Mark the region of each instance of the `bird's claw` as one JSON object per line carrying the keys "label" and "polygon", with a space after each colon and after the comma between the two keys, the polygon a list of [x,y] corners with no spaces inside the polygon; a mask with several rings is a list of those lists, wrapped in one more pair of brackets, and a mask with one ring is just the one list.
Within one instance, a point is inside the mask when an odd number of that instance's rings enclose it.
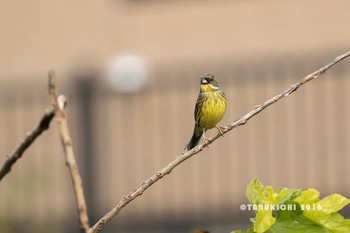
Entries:
{"label": "bird's claw", "polygon": [[222,137],[224,137],[223,130],[225,130],[225,127],[220,127],[222,126],[219,127],[215,126],[215,127],[218,131]]}
{"label": "bird's claw", "polygon": [[212,142],[207,138],[205,138],[203,139],[204,143],[204,147],[205,145],[208,149],[209,147],[209,145],[208,144]]}

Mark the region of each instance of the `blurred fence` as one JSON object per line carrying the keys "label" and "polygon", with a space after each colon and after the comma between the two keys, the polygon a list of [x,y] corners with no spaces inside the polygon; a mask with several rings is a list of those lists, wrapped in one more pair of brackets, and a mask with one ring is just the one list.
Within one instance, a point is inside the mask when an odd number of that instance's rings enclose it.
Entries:
{"label": "blurred fence", "polygon": [[[214,232],[228,232],[235,229],[240,224],[247,224],[250,213],[239,211],[239,205],[246,202],[245,189],[250,180],[257,177],[264,183],[277,187],[284,186],[301,188],[314,187],[324,195],[336,192],[347,196],[350,189],[350,174],[346,167],[349,163],[350,101],[350,70],[346,60],[320,78],[314,81],[252,119],[246,126],[237,128],[199,154],[187,161],[133,202],[108,225],[103,232],[186,232],[196,227],[207,228]],[[222,64],[206,65],[212,69],[186,67],[179,69],[158,69],[147,88],[135,94],[123,95],[108,88],[101,77],[92,74],[87,77],[76,77],[63,82],[57,79],[59,90],[69,97],[68,116],[79,167],[82,174],[92,223],[118,203],[120,199],[169,162],[179,155],[191,136],[193,128],[193,111],[199,88],[198,78],[201,73],[213,72],[228,99],[228,111],[220,125],[226,125],[252,109],[256,105],[272,97],[324,64],[327,59],[312,62],[262,63],[235,66]],[[78,232],[78,223],[73,193],[55,123],[53,121],[49,131],[45,132],[16,164],[11,173],[0,183],[0,232],[18,232],[30,229],[34,232],[60,232],[67,231]],[[0,154],[4,156],[9,153],[28,131],[35,126],[49,103],[46,92],[46,81],[43,77],[42,82],[24,83],[12,83],[8,81],[0,85]]]}

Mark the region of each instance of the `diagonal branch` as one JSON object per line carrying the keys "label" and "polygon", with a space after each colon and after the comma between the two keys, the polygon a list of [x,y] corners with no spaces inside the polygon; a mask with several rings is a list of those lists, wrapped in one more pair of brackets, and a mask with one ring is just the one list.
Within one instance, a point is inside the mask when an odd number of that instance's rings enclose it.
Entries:
{"label": "diagonal branch", "polygon": [[28,132],[24,139],[23,140],[15,149],[11,154],[7,155],[6,161],[3,165],[0,170],[0,182],[6,174],[10,172],[12,167],[16,162],[19,158],[21,158],[23,154],[32,144],[38,136],[40,136],[43,132],[49,128],[49,125],[54,116],[54,109],[52,108],[47,108],[39,123],[32,131]]}
{"label": "diagonal branch", "polygon": [[[178,157],[152,176],[145,181],[137,188],[122,198],[122,200],[110,211],[101,218],[89,231],[89,233],[95,233],[101,230],[102,227],[115,216],[128,204],[137,197],[143,194],[149,187],[162,178],[168,174],[176,167],[183,162],[204,149],[204,147],[210,144],[220,137],[222,135],[218,132],[208,140],[189,151],[186,151],[179,155]],[[250,119],[271,105],[275,103],[281,99],[291,94],[296,91],[299,87],[325,73],[329,69],[336,64],[342,60],[350,56],[350,51],[346,53],[337,57],[331,62],[324,66],[318,70],[310,74],[305,77],[300,81],[291,86],[286,90],[272,98],[261,104],[254,107],[254,109],[230,124],[231,125],[226,126],[222,132],[224,134],[239,126],[246,124]]]}
{"label": "diagonal branch", "polygon": [[62,143],[66,157],[66,164],[69,170],[71,178],[73,185],[77,206],[79,218],[81,232],[86,233],[90,229],[88,216],[87,212],[87,208],[83,191],[82,180],[79,173],[75,158],[67,121],[64,110],[65,105],[67,104],[66,99],[63,95],[57,96],[55,83],[54,78],[54,72],[50,71],[48,75],[49,79],[48,89],[51,100],[51,103],[54,108],[54,112],[55,116],[58,126]]}

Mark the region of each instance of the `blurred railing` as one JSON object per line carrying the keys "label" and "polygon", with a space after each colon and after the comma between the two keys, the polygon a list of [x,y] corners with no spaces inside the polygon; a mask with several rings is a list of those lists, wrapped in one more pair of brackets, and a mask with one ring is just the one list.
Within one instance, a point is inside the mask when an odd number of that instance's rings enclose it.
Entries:
{"label": "blurred railing", "polygon": [[[246,186],[256,176],[265,183],[277,187],[284,186],[301,188],[314,187],[324,195],[336,192],[347,196],[350,185],[349,173],[347,169],[349,162],[350,102],[350,70],[346,60],[328,73],[255,117],[245,127],[240,127],[229,133],[205,150],[177,168],[168,176],[156,184],[124,210],[107,226],[105,231],[119,229],[123,232],[152,229],[152,232],[188,232],[191,228],[201,227],[215,229],[233,230],[237,224],[245,224],[253,213],[239,211],[239,205],[247,202],[244,194]],[[181,69],[158,69],[147,88],[135,94],[119,94],[108,87],[98,75],[90,75],[63,82],[57,80],[60,91],[69,97],[68,116],[79,167],[83,177],[91,222],[95,221],[114,206],[125,195],[180,154],[191,135],[193,128],[193,111],[198,92],[198,78],[201,73],[213,72],[228,99],[228,110],[220,125],[226,125],[252,109],[259,104],[284,90],[328,61],[323,60],[312,63],[267,63],[231,66],[216,64],[209,71],[202,68],[185,67]],[[49,131],[44,133],[14,167],[12,171],[0,184],[0,232],[16,232],[20,229],[33,229],[37,232],[62,232],[62,229],[76,231],[78,227],[74,198],[55,124],[53,121]],[[49,103],[46,91],[46,84],[31,83],[25,84],[8,82],[0,86],[0,153],[4,158],[38,121]]]}

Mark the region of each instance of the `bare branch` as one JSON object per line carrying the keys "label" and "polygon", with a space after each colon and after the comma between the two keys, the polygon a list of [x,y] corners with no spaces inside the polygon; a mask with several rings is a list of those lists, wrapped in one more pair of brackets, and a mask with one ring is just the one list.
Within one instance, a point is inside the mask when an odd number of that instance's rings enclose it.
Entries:
{"label": "bare branch", "polygon": [[32,144],[38,136],[40,136],[43,132],[49,128],[49,125],[54,116],[54,109],[52,108],[47,108],[39,123],[32,131],[28,132],[24,139],[23,140],[15,149],[11,154],[7,155],[7,158],[0,170],[0,182],[6,174],[10,172],[12,167],[16,162],[19,158],[21,158],[23,154],[29,146],[33,145]]}
{"label": "bare branch", "polygon": [[54,77],[54,72],[50,71],[48,75],[49,77],[48,89],[51,100],[51,103],[54,108],[55,117],[57,122],[58,126],[63,147],[65,152],[66,158],[66,164],[69,170],[74,190],[79,218],[81,232],[86,233],[90,229],[86,203],[83,190],[82,180],[79,173],[75,158],[67,121],[65,114],[64,109],[67,103],[65,96],[61,95],[57,98],[56,87]]}
{"label": "bare branch", "polygon": [[[204,149],[205,147],[213,142],[222,135],[218,132],[208,140],[189,151],[186,151],[181,154],[174,160],[167,165],[162,169],[142,183],[140,186],[122,198],[122,200],[110,211],[101,218],[89,231],[89,233],[95,233],[101,230],[102,227],[115,216],[128,204],[137,197],[143,194],[149,187],[169,173],[176,167],[183,162]],[[313,73],[306,76],[300,81],[281,93],[261,104],[256,106],[253,110],[236,120],[226,127],[224,129],[222,132],[224,134],[237,127],[245,124],[253,117],[265,109],[269,106],[275,103],[281,99],[291,94],[296,91],[299,87],[323,74],[334,65],[344,59],[350,56],[350,51],[334,59],[334,60]]]}

